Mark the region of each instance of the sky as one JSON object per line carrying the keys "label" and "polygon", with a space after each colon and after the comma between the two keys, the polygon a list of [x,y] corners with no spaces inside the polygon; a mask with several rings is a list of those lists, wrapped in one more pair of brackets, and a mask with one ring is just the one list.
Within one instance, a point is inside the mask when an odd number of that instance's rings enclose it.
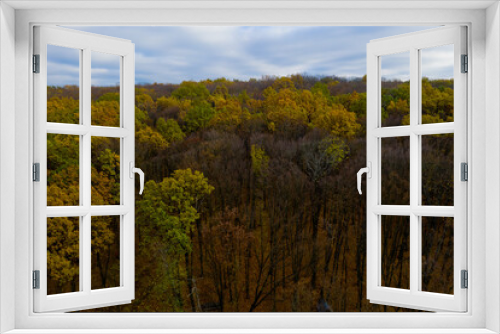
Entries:
{"label": "sky", "polygon": [[[294,74],[302,74],[323,76],[360,77],[366,74],[366,45],[370,40],[428,29],[433,27],[335,26],[169,26],[151,27],[127,26],[115,27],[111,26],[89,27],[68,27],[68,28],[127,39],[135,43],[136,57],[136,83],[178,83],[189,80],[195,81],[220,78],[246,80],[267,75],[274,76],[288,76]],[[48,85],[78,84],[79,66],[78,51],[51,45],[48,51]],[[451,78],[453,71],[452,47],[446,46],[424,51],[422,57],[422,73],[432,78]],[[108,55],[92,52],[92,85],[101,86],[115,86],[119,81],[119,61],[117,56]],[[407,80],[409,73],[409,55],[402,55],[384,56],[382,60],[382,74],[385,78]]]}

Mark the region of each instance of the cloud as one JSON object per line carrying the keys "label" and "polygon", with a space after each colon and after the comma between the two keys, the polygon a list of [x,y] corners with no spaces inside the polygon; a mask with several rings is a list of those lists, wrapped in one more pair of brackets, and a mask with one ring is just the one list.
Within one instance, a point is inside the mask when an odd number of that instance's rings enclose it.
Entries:
{"label": "cloud", "polygon": [[92,51],[91,56],[91,84],[94,86],[119,86],[120,80],[120,57],[116,55],[106,54]]}
{"label": "cloud", "polygon": [[61,86],[68,85],[79,85],[79,76],[80,68],[79,64],[80,60],[80,51],[76,49],[66,48],[52,45],[48,45],[47,50],[47,62],[48,84]]}
{"label": "cloud", "polygon": [[410,79],[410,52],[403,52],[403,53],[387,55],[381,57],[381,76],[387,80],[391,80],[398,79],[405,81]]}
{"label": "cloud", "polygon": [[[314,75],[363,76],[366,72],[366,44],[371,40],[430,28],[429,27],[311,26],[165,26],[148,27],[136,26],[112,27],[106,26],[98,27],[70,27],[68,28],[128,39],[136,44],[136,83],[178,83],[185,80],[194,80],[213,79],[221,77],[244,80],[269,75],[283,76],[299,73]],[[77,81],[78,62],[72,58],[64,59],[65,52],[50,60],[53,63],[64,62],[69,67],[49,70],[49,84],[62,84]],[[427,58],[423,58],[423,63],[433,75],[448,78],[452,76],[452,65],[447,64],[447,53],[424,50]],[[117,81],[112,61],[99,56],[92,64],[93,72],[92,84],[107,85],[115,85]],[[406,78],[407,66],[400,58],[386,68],[388,76],[392,78]]]}
{"label": "cloud", "polygon": [[422,72],[422,76],[432,79],[444,78],[448,79],[453,78],[454,56],[454,45],[446,45],[444,46],[436,47],[431,49],[427,49],[421,50]]}

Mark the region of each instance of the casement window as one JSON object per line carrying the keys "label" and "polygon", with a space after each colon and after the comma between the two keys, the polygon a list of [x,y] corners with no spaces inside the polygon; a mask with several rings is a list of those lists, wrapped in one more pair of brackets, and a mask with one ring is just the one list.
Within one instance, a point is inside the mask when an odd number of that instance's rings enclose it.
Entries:
{"label": "casement window", "polygon": [[[367,297],[371,302],[425,310],[466,311],[467,290],[465,289],[467,270],[467,181],[466,177],[467,157],[466,121],[467,99],[466,27],[455,26],[439,28],[428,31],[371,41],[367,47],[367,66],[368,70],[367,99],[367,214]],[[426,68],[425,57],[444,48],[452,48],[451,59],[439,62],[439,66],[453,65],[454,104],[452,112],[448,111],[446,122],[437,123],[426,115],[426,106],[422,103],[425,92],[425,77],[440,71],[440,67]],[[393,56],[398,55],[408,63],[410,91],[410,114],[391,123],[383,120],[381,109],[382,78],[389,62],[399,60]],[[427,181],[425,156],[423,148],[428,140],[452,142],[451,149],[453,156],[454,171],[441,171],[441,177],[448,178],[451,188],[447,193],[453,200],[440,197],[432,199],[427,196],[429,186]],[[447,247],[450,252],[449,265],[453,266],[453,276],[448,284],[454,287],[449,291],[428,287],[423,278],[426,273],[423,263],[423,258],[430,262],[441,252],[446,252]],[[394,260],[384,247],[405,251],[410,261],[401,261],[403,266],[408,266],[409,274],[405,282],[390,283],[385,279],[383,262]],[[389,159],[394,158],[384,153],[384,142],[399,141],[404,151],[409,152],[409,159],[405,161],[409,173],[399,170],[390,172],[391,166]],[[395,189],[384,189],[384,178],[401,177],[400,190],[402,196],[397,199],[388,197],[386,193]],[[434,254],[424,255],[430,245],[424,241],[431,233],[442,233],[439,237],[443,242]],[[395,229],[406,235],[398,240],[386,241],[405,244],[384,245],[382,235],[388,229]]]}
{"label": "casement window", "polygon": [[[78,310],[130,302],[134,297],[134,170],[134,98],[134,45],[129,41],[60,28],[39,26],[34,28],[34,54],[33,58],[35,123],[34,130],[34,269],[34,312]],[[49,66],[59,54],[68,52],[79,60],[80,66],[77,99],[72,113],[47,113],[47,78],[55,68]],[[120,85],[119,101],[120,113],[115,115],[101,115],[91,109],[93,57],[107,57]],[[68,288],[49,287],[47,283],[50,275],[63,276],[74,270],[78,272],[78,283]],[[99,261],[111,261],[115,264],[113,281],[100,279],[96,273]],[[64,157],[79,160],[78,169],[66,168],[65,162],[53,158],[53,153],[58,150],[66,150]],[[99,173],[112,174],[114,183],[109,187],[100,186]],[[115,164],[107,163],[108,168],[101,171],[94,167],[96,158],[116,160]],[[108,258],[104,259],[96,253],[104,242],[107,248]],[[57,191],[63,188],[71,188],[67,197],[61,198]],[[73,252],[72,257],[65,256],[60,252]],[[65,177],[64,183],[57,180],[63,173]],[[103,235],[102,228],[107,228],[108,234]],[[56,136],[60,137],[61,141],[51,140]],[[64,147],[57,147],[60,142],[65,143]],[[112,238],[106,243],[103,238]],[[101,195],[99,188],[107,194]]]}

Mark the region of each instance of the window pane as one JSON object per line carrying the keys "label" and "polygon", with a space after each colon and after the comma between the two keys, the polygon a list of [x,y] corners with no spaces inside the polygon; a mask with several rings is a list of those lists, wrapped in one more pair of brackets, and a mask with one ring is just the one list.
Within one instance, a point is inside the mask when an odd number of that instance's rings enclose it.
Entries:
{"label": "window pane", "polygon": [[120,224],[121,216],[95,216],[91,218],[91,250],[92,254],[91,259],[92,263],[91,274],[91,289],[97,289],[116,287],[120,287]]}
{"label": "window pane", "polygon": [[410,218],[407,216],[382,216],[382,230],[381,232],[382,240],[381,261],[382,269],[381,286],[405,289],[410,289]]}
{"label": "window pane", "polygon": [[422,85],[421,89],[422,105],[422,124],[446,122],[453,122],[454,88],[453,74],[454,66],[454,45],[446,45],[437,47],[421,50],[421,65]]}
{"label": "window pane", "polygon": [[443,217],[421,217],[422,227],[422,291],[450,294],[454,294],[454,222],[453,218]]}
{"label": "window pane", "polygon": [[409,205],[410,173],[410,164],[409,160],[410,144],[409,137],[395,137],[391,138],[381,138],[382,154],[382,172],[381,181],[382,205]]}
{"label": "window pane", "polygon": [[380,56],[381,68],[381,115],[382,127],[392,126],[409,125],[410,85],[409,79],[410,73],[410,56],[409,52],[406,52],[397,54]]}
{"label": "window pane", "polygon": [[120,138],[96,137],[92,137],[91,141],[92,181],[92,196],[91,205],[120,205]]}
{"label": "window pane", "polygon": [[77,49],[51,45],[47,45],[47,121],[51,122],[75,124],[79,124],[80,66],[80,56],[81,50]]}
{"label": "window pane", "polygon": [[92,97],[92,102],[91,125],[104,126],[120,127],[120,65],[121,57],[119,56],[92,51],[91,55],[92,59],[91,79],[92,87],[91,91]]}
{"label": "window pane", "polygon": [[47,206],[74,206],[79,205],[79,137],[75,135],[53,134],[47,134]]}
{"label": "window pane", "polygon": [[80,250],[79,246],[80,238],[80,217],[58,217],[56,218],[47,218],[47,295],[80,291],[79,272]]}
{"label": "window pane", "polygon": [[421,136],[422,154],[422,205],[450,206],[454,206],[454,138],[453,134],[446,134],[444,135],[431,135]]}

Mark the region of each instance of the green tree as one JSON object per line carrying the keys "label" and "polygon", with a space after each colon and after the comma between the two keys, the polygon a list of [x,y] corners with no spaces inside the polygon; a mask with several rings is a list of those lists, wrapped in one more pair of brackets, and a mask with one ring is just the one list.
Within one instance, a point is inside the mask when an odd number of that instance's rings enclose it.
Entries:
{"label": "green tree", "polygon": [[120,94],[118,93],[109,92],[102,95],[97,99],[98,102],[105,101],[114,101],[119,103],[120,101]]}
{"label": "green tree", "polygon": [[330,95],[329,89],[327,84],[322,82],[318,82],[314,84],[315,85],[311,88],[311,92],[315,94],[321,94],[326,97],[329,97]]}
{"label": "green tree", "polygon": [[147,237],[145,241],[150,238],[159,238],[162,243],[172,248],[172,251],[179,252],[190,251],[191,247],[188,234],[193,224],[199,217],[198,209],[203,199],[213,191],[214,187],[209,184],[207,179],[202,172],[185,169],[183,170],[175,170],[171,177],[164,178],[162,182],[158,183],[152,180],[148,181],[145,186],[144,196],[137,204],[138,216],[143,223],[147,225],[152,225],[156,233]]}
{"label": "green tree", "polygon": [[198,130],[206,127],[215,114],[215,110],[211,107],[209,103],[205,101],[203,101],[190,109],[186,114],[184,120],[186,124],[184,129],[188,132],[194,132]]}
{"label": "green tree", "polygon": [[139,249],[143,256],[149,257],[154,256],[158,260],[149,262],[145,269],[150,276],[153,272],[153,279],[144,286],[143,291],[154,291],[153,295],[162,297],[151,304],[149,296],[149,302],[144,305],[145,309],[168,311],[183,311],[183,306],[185,302],[182,291],[185,282],[191,277],[181,265],[180,259],[190,253],[192,249],[190,234],[193,225],[200,216],[200,210],[203,200],[215,189],[208,182],[207,178],[200,172],[189,169],[177,170],[170,176],[158,183],[153,180],[148,181],[145,186],[144,196],[136,203],[138,225],[143,236],[139,244]]}
{"label": "green tree", "polygon": [[269,162],[269,157],[266,153],[264,149],[261,147],[256,145],[252,145],[251,147],[251,151],[252,171],[257,175],[255,176],[260,176],[265,177],[267,174]]}
{"label": "green tree", "polygon": [[169,145],[170,144],[178,141],[182,141],[185,137],[185,135],[178,123],[178,122],[173,119],[169,119],[165,120],[165,119],[160,117],[156,123],[156,127],[158,131],[163,137]]}
{"label": "green tree", "polygon": [[209,91],[203,83],[199,83],[191,81],[183,81],[180,85],[171,95],[179,100],[203,101],[209,97],[210,93]]}
{"label": "green tree", "polygon": [[150,127],[146,126],[136,132],[136,145],[142,154],[145,154],[145,158],[149,158],[154,155],[158,154],[158,152],[167,148],[169,144],[162,135]]}

